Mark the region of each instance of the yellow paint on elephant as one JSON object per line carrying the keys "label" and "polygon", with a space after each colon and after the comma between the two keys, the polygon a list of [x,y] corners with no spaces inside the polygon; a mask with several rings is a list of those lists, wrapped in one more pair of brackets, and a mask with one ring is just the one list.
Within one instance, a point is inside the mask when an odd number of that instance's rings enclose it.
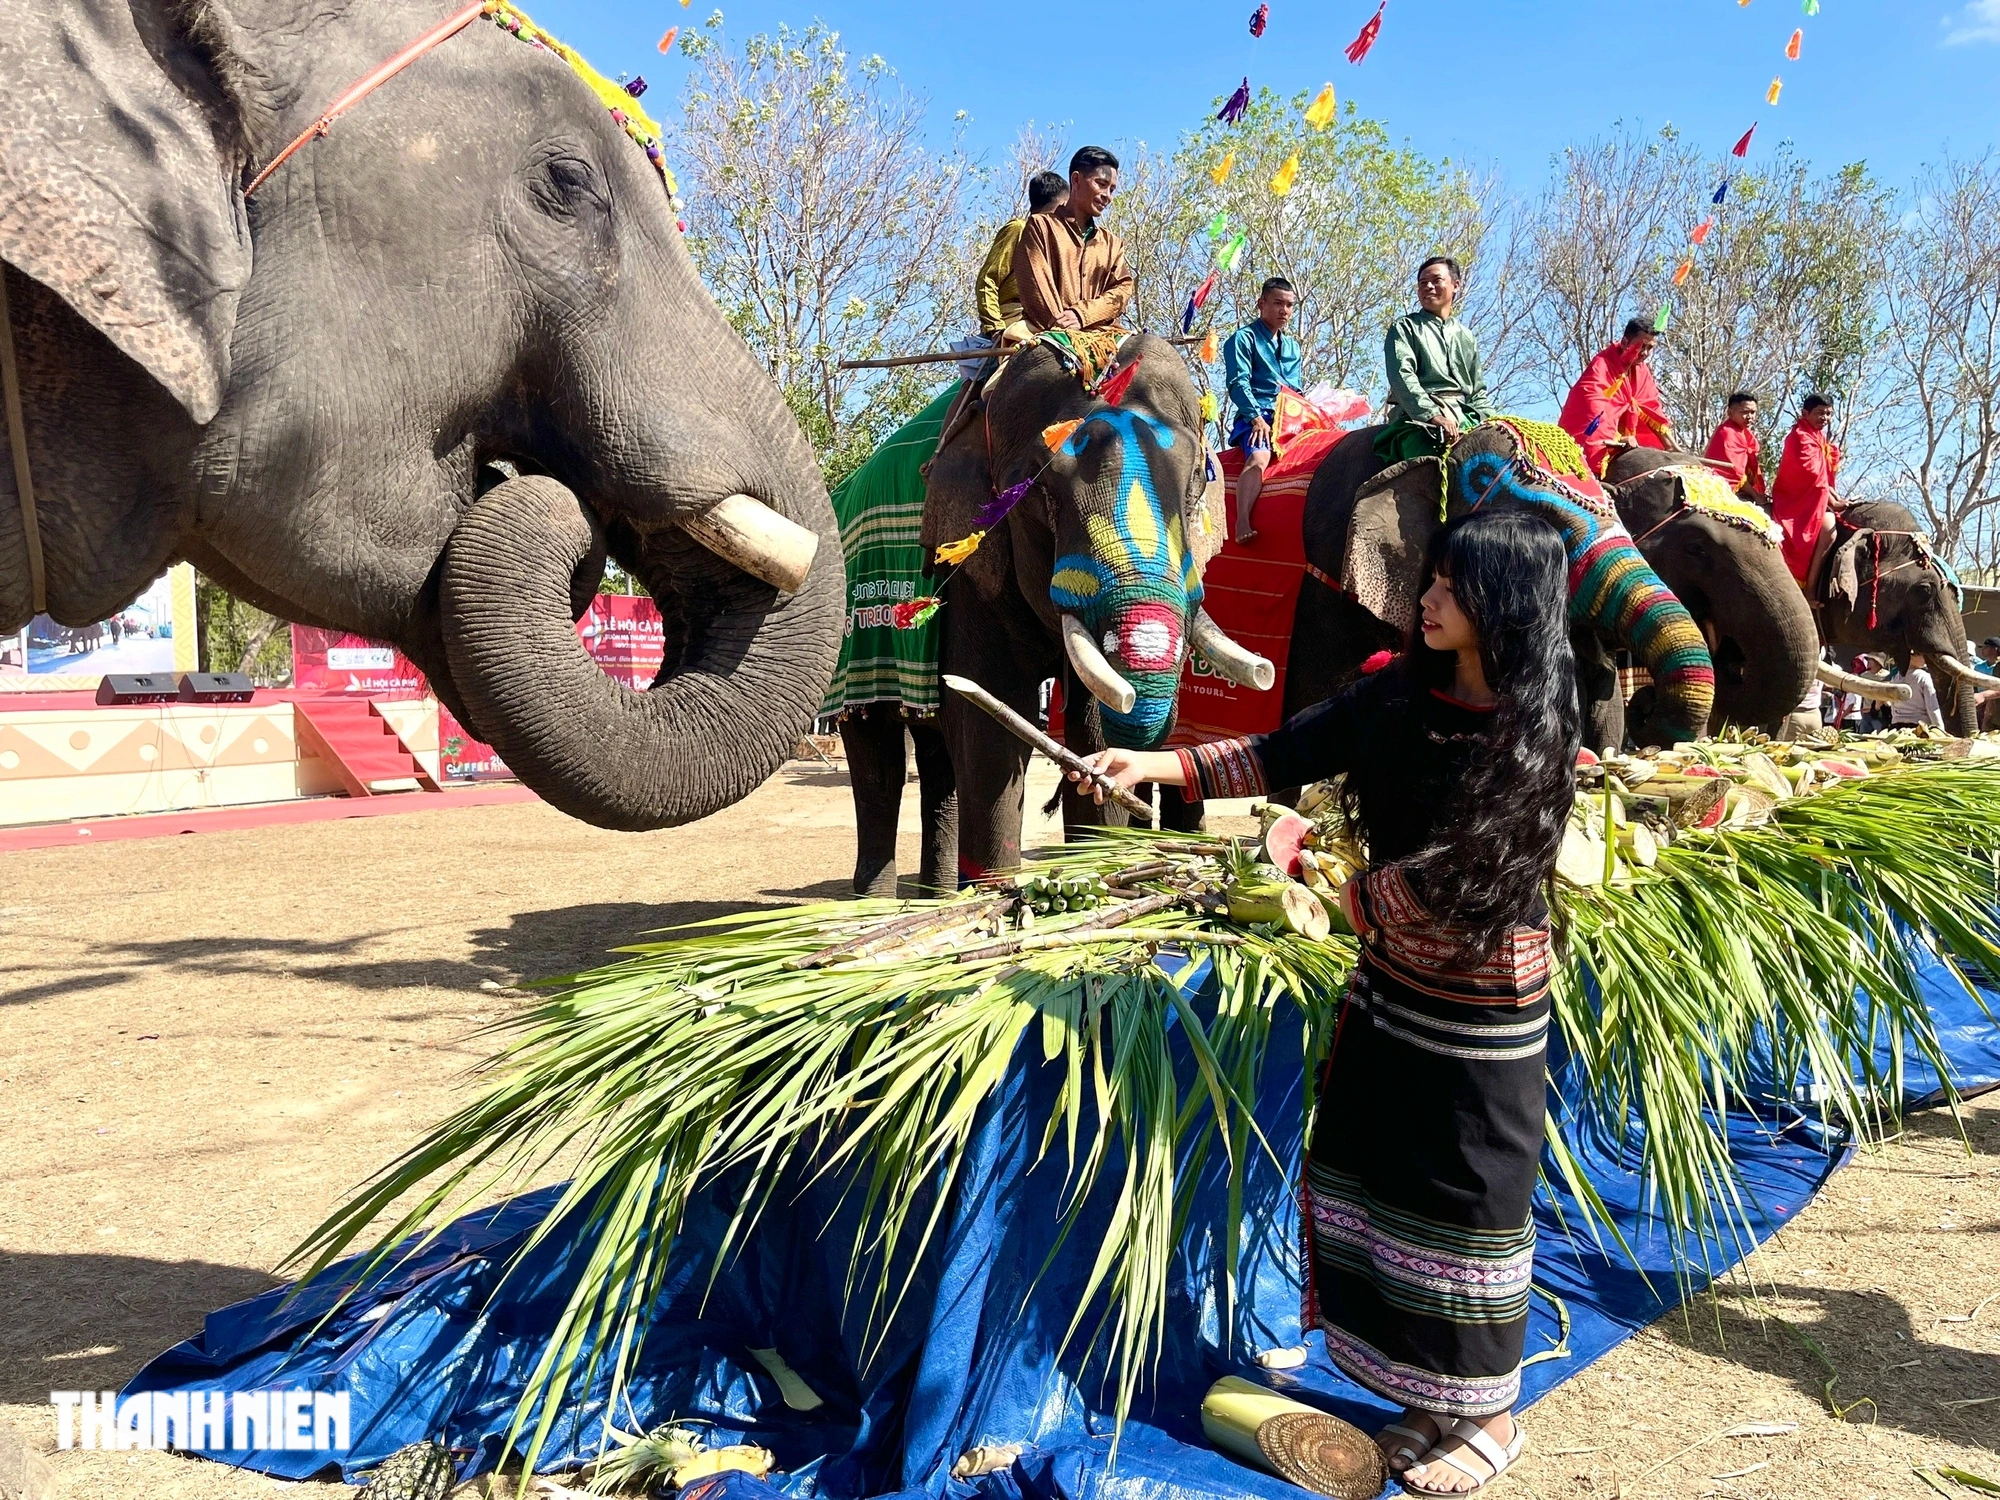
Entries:
{"label": "yellow paint on elephant", "polygon": [[1100,584],[1096,575],[1085,569],[1060,569],[1053,573],[1051,581],[1052,591],[1079,598],[1092,598],[1099,592]]}
{"label": "yellow paint on elephant", "polygon": [[1085,518],[1085,527],[1093,555],[1121,577],[1127,577],[1135,572],[1131,553],[1116,525],[1107,517],[1100,515],[1090,515]]}
{"label": "yellow paint on elephant", "polygon": [[1168,517],[1166,525],[1166,559],[1169,572],[1178,574],[1183,572],[1185,551],[1182,535],[1180,515],[1176,514]]}
{"label": "yellow paint on elephant", "polygon": [[1161,542],[1158,514],[1136,478],[1130,486],[1123,503],[1123,523],[1132,545],[1140,557],[1148,559],[1156,558],[1160,554]]}

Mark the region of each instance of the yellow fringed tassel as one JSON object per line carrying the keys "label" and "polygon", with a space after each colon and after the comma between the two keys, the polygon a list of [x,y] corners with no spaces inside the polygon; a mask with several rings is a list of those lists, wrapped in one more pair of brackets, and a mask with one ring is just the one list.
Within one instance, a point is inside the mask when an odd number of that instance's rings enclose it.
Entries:
{"label": "yellow fringed tassel", "polygon": [[986,532],[980,529],[957,541],[942,544],[936,549],[935,560],[938,564],[955,565],[962,563],[979,549]]}

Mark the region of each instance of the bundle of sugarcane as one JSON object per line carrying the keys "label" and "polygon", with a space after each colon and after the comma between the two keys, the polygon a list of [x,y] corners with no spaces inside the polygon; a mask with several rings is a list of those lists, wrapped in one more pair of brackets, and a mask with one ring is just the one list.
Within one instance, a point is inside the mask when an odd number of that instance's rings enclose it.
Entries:
{"label": "bundle of sugarcane", "polygon": [[[569,1304],[525,1384],[513,1431],[534,1461],[566,1400],[606,1373],[616,1410],[692,1194],[738,1171],[724,1257],[756,1227],[783,1181],[811,1171],[853,1173],[862,1206],[853,1296],[882,1329],[904,1288],[863,1268],[865,1245],[921,1251],[936,1228],[916,1183],[948,1192],[962,1170],[977,1118],[1024,1046],[1038,1047],[1063,1078],[1038,1138],[1072,1163],[1065,1213],[1075,1214],[1100,1183],[1115,1182],[1121,1201],[1100,1244],[1078,1247],[1092,1264],[1069,1333],[1100,1296],[1108,1313],[1090,1326],[1121,1422],[1161,1341],[1177,1231],[1215,1139],[1237,1186],[1258,1138],[1251,1117],[1275,1015],[1295,1007],[1314,1049],[1325,1047],[1355,949],[1331,924],[1338,882],[1361,863],[1330,787],[1302,797],[1303,812],[1267,807],[1257,838],[1217,839],[1130,829],[1104,835],[946,901],[830,903],[722,917],[625,950],[624,960],[556,985],[550,999],[499,1027],[508,1044],[483,1070],[483,1091],[336,1211],[295,1256],[314,1273],[369,1236],[377,1269],[409,1234],[436,1229],[501,1184],[571,1170],[539,1233],[577,1213],[589,1256]],[[1751,821],[1675,831],[1610,881],[1557,884],[1557,1017],[1573,1067],[1574,1119],[1550,1126],[1555,1162],[1594,1228],[1609,1225],[1564,1131],[1637,1122],[1650,1199],[1693,1247],[1747,1218],[1723,1122],[1732,1103],[1818,1086],[1828,1112],[1867,1135],[1893,1116],[1906,1047],[1944,1068],[1904,940],[2000,965],[1992,854],[2000,845],[2000,772],[1970,759],[1918,765],[1906,748],[1889,771],[1833,776]],[[1797,753],[1702,743],[1668,765],[1739,769],[1761,754],[1783,775]],[[1644,778],[1628,762],[1630,801],[1602,770],[1584,792],[1645,819],[1662,764]],[[1180,975],[1185,954],[1209,960],[1216,1004],[1198,1011]],[[1198,1068],[1176,1069],[1169,1031],[1180,1030]],[[1219,1274],[1235,1275],[1233,1240]]]}

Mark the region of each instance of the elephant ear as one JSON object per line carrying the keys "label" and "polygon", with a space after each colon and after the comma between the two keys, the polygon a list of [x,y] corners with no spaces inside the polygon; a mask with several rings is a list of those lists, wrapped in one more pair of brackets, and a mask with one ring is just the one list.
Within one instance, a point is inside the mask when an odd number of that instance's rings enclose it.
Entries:
{"label": "elephant ear", "polygon": [[1834,549],[1824,564],[1825,575],[1824,592],[1827,603],[1844,608],[1851,613],[1857,606],[1860,598],[1859,561],[1864,547],[1874,535],[1873,531],[1863,530],[1856,532]]}
{"label": "elephant ear", "polygon": [[213,417],[228,379],[230,342],[238,297],[251,272],[251,246],[241,194],[218,140],[216,119],[199,99],[199,66],[158,0],[0,0],[0,257],[52,290],[162,384],[198,423]]}
{"label": "elephant ear", "polygon": [[1197,579],[1203,574],[1209,561],[1220,551],[1226,538],[1227,520],[1227,482],[1219,458],[1204,443],[1202,487],[1187,497],[1183,510],[1186,533]]}
{"label": "elephant ear", "polygon": [[1422,457],[1397,463],[1365,482],[1357,492],[1343,562],[1344,587],[1369,613],[1398,632],[1407,633],[1417,623],[1417,589],[1430,539],[1439,526],[1442,477],[1438,458]]}

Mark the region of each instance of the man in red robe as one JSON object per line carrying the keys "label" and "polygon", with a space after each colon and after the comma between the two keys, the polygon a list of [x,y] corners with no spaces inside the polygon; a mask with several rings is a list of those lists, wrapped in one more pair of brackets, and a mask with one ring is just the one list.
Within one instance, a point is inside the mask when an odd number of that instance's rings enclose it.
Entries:
{"label": "man in red robe", "polygon": [[1819,555],[1832,543],[1832,529],[1826,523],[1835,502],[1835,487],[1840,453],[1826,433],[1833,414],[1831,401],[1815,393],[1805,398],[1799,419],[1786,438],[1772,492],[1772,512],[1783,533],[1782,550],[1789,569],[1803,588],[1808,583]]}
{"label": "man in red robe", "polygon": [[1726,477],[1739,497],[1763,504],[1768,504],[1766,481],[1761,466],[1760,446],[1754,427],[1759,408],[1756,396],[1748,392],[1737,392],[1729,397],[1725,422],[1715,430],[1704,452],[1711,465]]}
{"label": "man in red robe", "polygon": [[1590,362],[1580,380],[1571,388],[1558,424],[1582,445],[1591,472],[1601,476],[1616,453],[1634,445],[1668,450],[1675,446],[1672,430],[1662,404],[1657,384],[1647,362],[1658,342],[1658,335],[1650,323],[1636,318],[1627,322],[1622,339],[1600,351]]}

